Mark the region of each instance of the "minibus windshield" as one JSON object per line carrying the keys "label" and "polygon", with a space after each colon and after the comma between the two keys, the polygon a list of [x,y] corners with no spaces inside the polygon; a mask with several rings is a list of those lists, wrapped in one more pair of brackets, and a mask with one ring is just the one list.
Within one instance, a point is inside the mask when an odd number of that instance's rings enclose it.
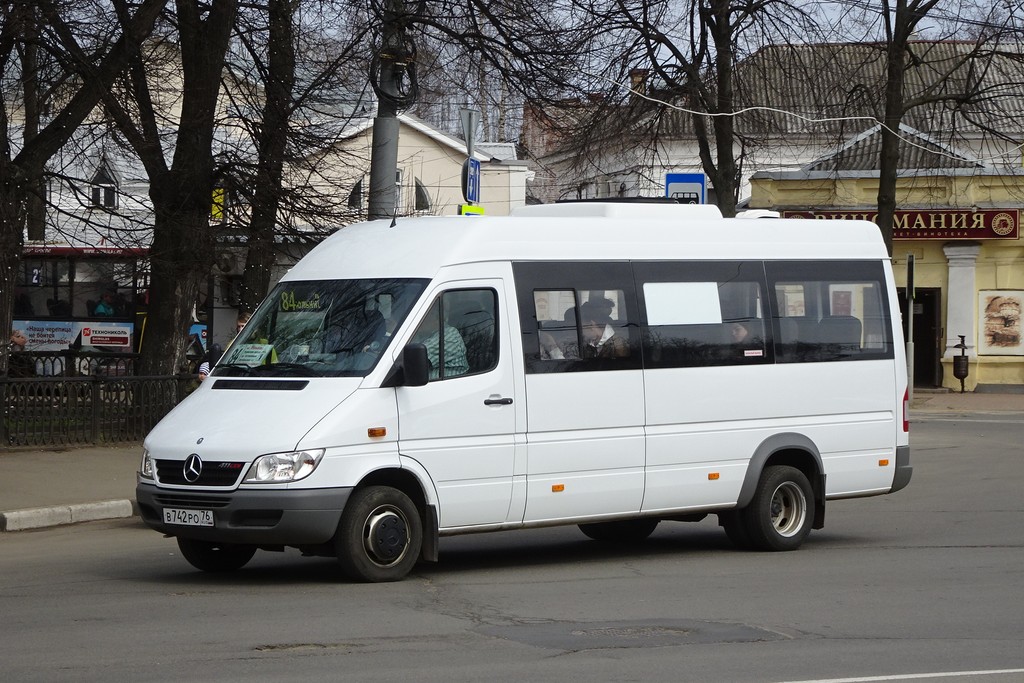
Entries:
{"label": "minibus windshield", "polygon": [[399,327],[429,281],[424,279],[361,279],[355,280],[295,281],[279,283],[224,353],[212,374],[222,376],[362,377],[373,369],[390,343],[392,334]]}

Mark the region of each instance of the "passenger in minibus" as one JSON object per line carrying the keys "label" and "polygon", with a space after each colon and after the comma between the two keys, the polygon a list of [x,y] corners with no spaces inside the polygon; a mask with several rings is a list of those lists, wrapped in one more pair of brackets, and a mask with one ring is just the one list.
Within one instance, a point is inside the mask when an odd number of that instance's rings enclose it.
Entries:
{"label": "passenger in minibus", "polygon": [[734,343],[739,344],[745,344],[749,336],[749,331],[743,324],[735,323],[731,327],[730,332]]}
{"label": "passenger in minibus", "polygon": [[[444,368],[443,379],[467,374],[469,370],[466,347],[461,335],[456,328],[445,322],[444,326],[443,346]],[[439,317],[436,301],[434,306],[425,318],[414,336],[414,340],[425,345],[427,351],[428,361],[430,365],[429,376],[430,380],[440,379],[442,374],[439,367],[441,339],[438,328]]]}
{"label": "passenger in minibus", "polygon": [[582,357],[587,358],[619,358],[629,356],[630,352],[628,341],[617,335],[606,312],[610,308],[599,300],[586,302],[581,305],[580,310],[584,347]]}

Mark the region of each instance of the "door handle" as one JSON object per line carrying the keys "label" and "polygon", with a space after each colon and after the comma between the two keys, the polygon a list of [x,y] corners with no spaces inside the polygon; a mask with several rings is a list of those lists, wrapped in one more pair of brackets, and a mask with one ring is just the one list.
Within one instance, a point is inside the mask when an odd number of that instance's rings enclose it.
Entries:
{"label": "door handle", "polygon": [[484,405],[511,405],[513,402],[513,398],[499,397],[490,397],[484,400]]}

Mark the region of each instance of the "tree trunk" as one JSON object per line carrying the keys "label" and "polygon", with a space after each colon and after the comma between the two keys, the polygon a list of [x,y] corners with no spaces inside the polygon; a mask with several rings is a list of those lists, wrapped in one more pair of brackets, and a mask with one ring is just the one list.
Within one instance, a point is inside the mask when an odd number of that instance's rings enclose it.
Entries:
{"label": "tree trunk", "polygon": [[[150,34],[153,24],[168,0],[144,0],[131,17],[124,20],[122,36],[111,45],[106,53],[98,53],[98,61],[78,74],[81,84],[52,115],[44,128],[26,138],[21,150],[13,160],[10,156],[10,133],[6,102],[0,106],[0,333],[5,341],[0,352],[0,369],[6,371],[6,342],[12,320],[14,293],[31,194],[41,192],[42,170],[51,157],[67,142],[126,65],[130,50]],[[7,69],[12,50],[11,27],[21,35],[29,35],[35,30],[18,24],[12,19],[2,26],[4,36],[0,50],[0,68]],[[53,4],[41,2],[37,4],[45,21],[60,34],[64,18]],[[66,51],[63,58],[79,49],[77,45],[61,44]],[[75,60],[61,61],[63,67]],[[24,8],[32,7],[30,3],[25,3]],[[62,33],[61,40],[69,39]]]}
{"label": "tree trunk", "polygon": [[192,189],[193,174],[178,170],[167,173],[165,178],[153,179],[151,193],[155,212],[154,237],[150,252],[151,274],[148,307],[149,312],[141,337],[141,375],[164,375],[185,371],[187,366],[185,354],[193,307],[197,299],[201,284],[208,277],[214,258],[214,237],[209,225],[209,204]]}
{"label": "tree trunk", "polygon": [[295,48],[293,19],[297,4],[297,0],[271,0],[269,4],[269,63],[265,89],[266,99],[258,143],[259,155],[256,174],[247,254],[241,293],[241,309],[252,312],[266,295],[271,283],[272,268],[275,260],[274,239],[281,196],[282,170],[288,137],[295,75]]}
{"label": "tree trunk", "polygon": [[[150,171],[150,195],[154,211],[153,244],[150,251],[151,269],[148,315],[141,345],[141,370],[143,374],[172,374],[184,370],[186,341],[201,283],[207,280],[215,259],[215,239],[210,224],[213,187],[213,156],[212,147],[218,101],[226,51],[237,8],[237,0],[217,0],[205,8],[194,0],[177,0],[183,83],[183,96],[172,165],[170,171],[156,172],[160,164],[152,161],[146,166]],[[144,158],[154,150],[148,148],[135,150]]]}
{"label": "tree trunk", "polygon": [[[26,43],[21,50],[22,58],[22,88],[24,108],[24,118],[23,147],[27,145],[38,135],[40,122],[41,100],[39,83],[38,36],[38,9],[28,5],[24,10],[25,14],[24,33]],[[41,173],[27,179],[29,188],[26,197],[26,222],[28,240],[45,240],[45,183]]]}
{"label": "tree trunk", "polygon": [[905,42],[894,39],[889,43],[887,58],[887,83],[885,97],[884,125],[881,131],[881,140],[877,222],[890,257],[893,252],[893,222],[896,206],[896,188],[898,176],[900,139],[898,133],[903,114],[903,98]]}
{"label": "tree trunk", "polygon": [[[715,43],[715,69],[718,95],[717,112],[732,114],[735,110],[735,94],[733,80],[735,61],[735,28],[731,5],[727,0],[712,3],[717,19],[711,26],[713,39]],[[735,217],[738,194],[739,177],[735,156],[735,118],[731,115],[715,117],[714,126],[718,159],[718,174],[721,185],[716,185],[717,204],[725,217]]]}
{"label": "tree trunk", "polygon": [[8,173],[10,164],[0,159],[0,290],[3,294],[0,298],[0,335],[0,376],[6,375],[8,364],[10,326],[13,316],[14,292],[18,276],[22,244],[23,206],[17,187],[9,182]]}
{"label": "tree trunk", "polygon": [[199,295],[201,285],[208,278],[213,257],[213,240],[209,225],[210,211],[206,204],[200,209],[181,204],[180,189],[177,198],[158,201],[153,202],[157,210],[153,246],[150,251],[151,275],[149,309],[141,339],[141,375],[168,375],[185,371],[187,365],[185,351],[193,307]]}

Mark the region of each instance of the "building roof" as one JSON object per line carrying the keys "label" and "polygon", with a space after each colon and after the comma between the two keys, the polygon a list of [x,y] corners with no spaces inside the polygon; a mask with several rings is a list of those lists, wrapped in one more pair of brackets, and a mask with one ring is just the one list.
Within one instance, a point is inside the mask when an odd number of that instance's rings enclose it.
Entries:
{"label": "building roof", "polygon": [[[886,45],[882,43],[828,43],[766,46],[736,64],[733,79],[737,132],[754,139],[782,135],[829,136],[840,141],[878,124],[883,119],[886,84]],[[1024,137],[1024,46],[982,45],[968,41],[911,41],[908,47],[904,92],[906,103],[920,103],[907,109],[902,121],[909,127],[935,137],[978,135],[990,127],[1013,139]],[[649,98],[633,97],[624,102],[602,97],[572,102],[525,117],[524,133],[532,156],[541,157],[557,151],[564,143],[572,144],[566,132],[573,128],[585,130],[591,139],[602,138],[601,128],[607,129],[606,139],[621,138],[625,123],[633,130],[653,129],[662,140],[693,138],[694,132],[689,106],[651,78],[640,85]],[[969,102],[958,102],[956,97],[967,89],[975,94]]]}
{"label": "building roof", "polygon": [[[885,43],[829,43],[806,45],[774,45],[765,47],[736,65],[735,75],[737,107],[767,107],[777,111],[756,111],[739,118],[741,128],[752,132],[762,129],[795,133],[828,132],[845,136],[872,126],[883,118],[887,75]],[[908,45],[904,89],[905,102],[919,104],[908,109],[902,122],[916,130],[934,133],[958,131],[962,135],[977,132],[989,121],[1007,131],[1024,132],[1024,63],[1020,46],[982,46],[970,41],[913,41]],[[957,96],[969,91],[975,93],[970,102],[957,102]],[[807,119],[830,119],[815,122]]]}
{"label": "building roof", "polygon": [[[899,132],[902,142],[899,152],[899,168],[903,170],[918,169],[987,169],[987,165],[906,125],[900,125]],[[834,153],[804,166],[801,171],[807,172],[828,171],[880,171],[880,155],[882,140],[882,125],[876,125],[849,140]]]}

